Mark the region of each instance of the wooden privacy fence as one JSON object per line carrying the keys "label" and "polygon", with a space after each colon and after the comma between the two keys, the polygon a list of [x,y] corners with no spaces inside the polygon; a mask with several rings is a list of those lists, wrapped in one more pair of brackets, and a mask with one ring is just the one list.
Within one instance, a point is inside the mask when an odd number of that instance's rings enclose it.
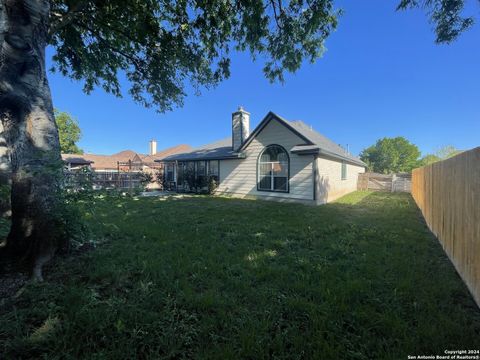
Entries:
{"label": "wooden privacy fence", "polygon": [[464,281],[480,307],[480,147],[473,149],[446,160],[414,170],[412,175],[412,194],[425,219],[430,230],[436,235],[453,264]]}
{"label": "wooden privacy fence", "polygon": [[411,188],[411,174],[405,173],[391,174],[365,173],[361,173],[358,175],[357,188],[359,190],[374,190],[378,191],[399,192],[410,192]]}

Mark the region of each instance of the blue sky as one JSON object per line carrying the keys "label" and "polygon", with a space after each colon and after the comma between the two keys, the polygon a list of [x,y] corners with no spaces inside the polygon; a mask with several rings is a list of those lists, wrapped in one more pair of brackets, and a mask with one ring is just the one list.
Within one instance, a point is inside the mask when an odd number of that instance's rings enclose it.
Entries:
{"label": "blue sky", "polygon": [[[417,145],[423,153],[431,152],[444,145],[453,145],[461,149],[468,149],[480,145],[480,46],[480,24],[476,25],[451,45],[435,45],[432,26],[422,11],[395,12],[396,1],[382,1],[376,0],[336,2],[346,12],[340,20],[338,29],[327,41],[327,53],[314,64],[306,63],[298,73],[288,75],[285,84],[272,84],[263,77],[261,60],[253,63],[248,54],[235,54],[232,59],[231,77],[213,90],[204,90],[200,96],[189,94],[183,107],[165,114],[159,114],[134,103],[128,96],[118,99],[98,89],[88,96],[82,93],[82,84],[65,78],[58,74],[49,74],[55,108],[69,112],[78,119],[83,132],[80,146],[87,152],[107,154],[129,149],[145,154],[148,150],[148,140],[157,138],[159,150],[185,142],[195,147],[231,135],[231,114],[240,104],[251,113],[251,129],[271,110],[290,120],[302,120],[339,144],[348,145],[352,153],[356,154],[382,137],[404,136]],[[480,21],[480,7],[476,6],[466,10]]]}

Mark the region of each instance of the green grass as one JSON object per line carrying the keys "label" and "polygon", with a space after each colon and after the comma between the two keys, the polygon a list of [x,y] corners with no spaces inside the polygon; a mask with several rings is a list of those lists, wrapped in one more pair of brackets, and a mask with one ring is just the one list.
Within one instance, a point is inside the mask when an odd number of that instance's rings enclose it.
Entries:
{"label": "green grass", "polygon": [[443,354],[445,349],[478,349],[480,345],[480,312],[436,240],[427,229],[411,197],[406,194],[355,192],[330,205],[320,207],[218,198],[198,197],[176,200],[106,198],[86,207],[85,213],[96,239],[102,242],[98,248],[79,257],[60,260],[50,272],[47,283],[29,285],[13,303],[0,310],[0,352],[8,359],[26,358],[65,359],[140,359],[179,358],[228,359],[296,359],[406,359],[408,354]]}

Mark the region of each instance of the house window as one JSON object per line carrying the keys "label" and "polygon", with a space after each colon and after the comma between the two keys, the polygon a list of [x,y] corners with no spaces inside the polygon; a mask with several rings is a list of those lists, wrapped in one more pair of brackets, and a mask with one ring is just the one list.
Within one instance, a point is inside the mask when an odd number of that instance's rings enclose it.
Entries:
{"label": "house window", "polygon": [[219,161],[217,160],[211,160],[209,161],[208,162],[208,175],[209,177],[214,179],[217,183],[219,180]]}
{"label": "house window", "polygon": [[177,186],[178,188],[183,187],[185,179],[184,178],[184,173],[185,163],[182,162],[178,162],[177,167]]}
{"label": "house window", "polygon": [[289,172],[289,159],[288,154],[284,148],[278,145],[270,145],[263,150],[258,159],[258,181],[257,186],[258,190],[265,191],[288,192],[289,188],[288,182]]}
{"label": "house window", "polygon": [[166,180],[170,182],[173,181],[174,181],[174,164],[172,163],[168,163],[166,167]]}
{"label": "house window", "polygon": [[197,176],[205,176],[206,170],[205,165],[205,161],[197,161]]}
{"label": "house window", "polygon": [[219,167],[218,160],[210,160],[209,163],[209,175],[212,176],[218,176],[219,171]]}
{"label": "house window", "polygon": [[343,162],[342,160],[341,169],[341,178],[342,180],[346,180],[347,178],[347,165],[344,160]]}

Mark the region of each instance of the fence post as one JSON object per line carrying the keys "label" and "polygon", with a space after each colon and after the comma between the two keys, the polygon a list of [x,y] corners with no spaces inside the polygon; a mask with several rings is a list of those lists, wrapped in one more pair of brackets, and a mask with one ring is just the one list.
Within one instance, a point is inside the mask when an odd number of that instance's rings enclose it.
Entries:
{"label": "fence post", "polygon": [[396,175],[395,173],[391,175],[391,192],[394,192],[395,190],[395,183],[396,179]]}

